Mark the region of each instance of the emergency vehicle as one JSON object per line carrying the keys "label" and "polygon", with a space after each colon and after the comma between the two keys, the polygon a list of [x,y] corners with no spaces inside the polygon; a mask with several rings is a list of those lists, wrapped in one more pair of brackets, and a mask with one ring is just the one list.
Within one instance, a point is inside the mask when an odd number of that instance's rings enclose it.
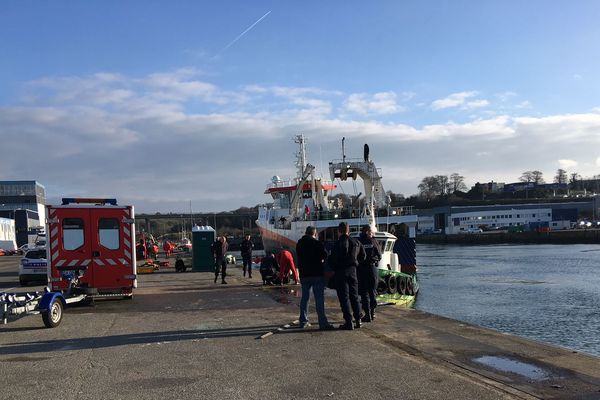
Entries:
{"label": "emergency vehicle", "polygon": [[78,292],[94,297],[117,296],[132,297],[133,288],[137,287],[136,270],[134,212],[133,206],[120,206],[115,199],[73,198],[62,198],[62,205],[47,205],[47,229],[48,277],[52,291],[67,292],[72,273],[78,275]]}

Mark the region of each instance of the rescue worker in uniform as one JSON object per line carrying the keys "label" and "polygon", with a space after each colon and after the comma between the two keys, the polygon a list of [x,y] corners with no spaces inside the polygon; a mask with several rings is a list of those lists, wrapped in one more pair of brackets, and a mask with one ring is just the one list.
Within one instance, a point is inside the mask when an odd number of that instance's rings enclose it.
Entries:
{"label": "rescue worker in uniform", "polygon": [[252,251],[254,247],[254,243],[250,240],[251,236],[249,233],[241,243],[240,247],[243,264],[243,276],[245,277],[248,271],[248,277],[252,279]]}
{"label": "rescue worker in uniform", "polygon": [[221,274],[222,284],[228,284],[225,280],[226,274],[226,270],[227,262],[225,257],[228,247],[226,240],[226,238],[222,236],[223,237],[219,237],[215,243],[213,243],[213,255],[215,259],[215,274],[214,283],[216,283],[220,272]]}
{"label": "rescue worker in uniform", "polygon": [[368,225],[363,225],[359,239],[365,250],[366,256],[364,261],[360,263],[357,269],[358,284],[358,288],[364,313],[361,322],[370,322],[375,318],[375,314],[378,278],[378,270],[377,265],[382,256],[380,247],[378,243],[372,236],[373,235],[372,228]]}
{"label": "rescue worker in uniform", "polygon": [[299,284],[299,278],[297,270],[294,261],[293,256],[291,252],[287,250],[283,250],[276,255],[276,259],[279,265],[280,269],[280,276],[279,276],[281,286],[286,281],[291,271],[295,284]]}
{"label": "rescue worker in uniform", "polygon": [[[335,243],[332,249],[331,254],[328,260],[335,273],[334,278],[338,297],[345,322],[339,329],[346,330],[350,330],[361,327],[360,302],[358,293],[357,268],[360,262],[364,261],[366,255],[362,244],[357,240],[349,236],[349,228],[347,222],[341,222],[338,227],[339,238]],[[354,326],[352,323],[354,318]]]}

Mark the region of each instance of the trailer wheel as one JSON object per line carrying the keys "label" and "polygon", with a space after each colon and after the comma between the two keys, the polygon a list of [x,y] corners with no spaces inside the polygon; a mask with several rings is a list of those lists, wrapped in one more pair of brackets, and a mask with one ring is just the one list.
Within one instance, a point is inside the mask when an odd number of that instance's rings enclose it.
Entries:
{"label": "trailer wheel", "polygon": [[59,325],[62,320],[63,310],[63,305],[60,299],[54,299],[54,300],[49,307],[49,309],[42,314],[43,322],[47,328],[53,328]]}

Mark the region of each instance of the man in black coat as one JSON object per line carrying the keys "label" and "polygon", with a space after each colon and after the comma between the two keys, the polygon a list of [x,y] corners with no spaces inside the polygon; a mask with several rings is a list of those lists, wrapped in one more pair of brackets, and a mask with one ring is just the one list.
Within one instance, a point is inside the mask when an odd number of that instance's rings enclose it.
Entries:
{"label": "man in black coat", "polygon": [[[358,293],[357,272],[357,268],[360,262],[364,260],[366,255],[363,247],[360,242],[349,236],[349,228],[347,222],[341,222],[338,227],[339,238],[334,245],[330,256],[328,260],[335,273],[334,278],[338,297],[343,314],[345,323],[338,328],[348,330],[361,327],[360,304]],[[354,327],[352,322],[354,316]]]}
{"label": "man in black coat", "polygon": [[316,227],[308,226],[303,237],[298,242],[296,246],[296,252],[298,260],[298,266],[302,291],[302,295],[300,303],[300,315],[299,319],[300,327],[303,328],[310,326],[308,319],[308,305],[311,287],[314,295],[320,330],[331,330],[335,328],[328,321],[325,313],[324,300],[324,289],[325,285],[324,276],[324,262],[327,257],[327,253],[323,244],[316,237]]}
{"label": "man in black coat", "polygon": [[213,255],[215,259],[215,274],[214,283],[216,283],[220,272],[221,272],[222,284],[228,284],[225,280],[227,263],[226,258],[226,253],[228,249],[228,245],[225,237],[221,236],[213,243],[212,247]]}
{"label": "man in black coat", "polygon": [[252,279],[252,251],[254,247],[253,243],[250,239],[251,235],[247,234],[245,238],[241,243],[240,247],[243,264],[243,276],[245,277],[248,271],[248,277]]}
{"label": "man in black coat", "polygon": [[357,270],[358,284],[358,288],[364,313],[364,316],[361,321],[364,322],[371,322],[375,316],[374,312],[377,305],[376,298],[377,294],[378,274],[378,263],[381,259],[382,255],[380,247],[378,243],[372,236],[372,228],[368,225],[363,225],[359,239],[365,250],[366,256],[364,261],[360,263]]}

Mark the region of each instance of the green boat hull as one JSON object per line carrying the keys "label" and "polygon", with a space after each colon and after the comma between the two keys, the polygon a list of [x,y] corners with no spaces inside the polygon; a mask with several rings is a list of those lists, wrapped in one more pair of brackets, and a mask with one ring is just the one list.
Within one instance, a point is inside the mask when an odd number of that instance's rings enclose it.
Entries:
{"label": "green boat hull", "polygon": [[379,272],[379,284],[377,289],[378,293],[377,299],[380,304],[385,303],[410,307],[414,305],[419,288],[418,280],[416,274],[411,274],[380,269]]}

